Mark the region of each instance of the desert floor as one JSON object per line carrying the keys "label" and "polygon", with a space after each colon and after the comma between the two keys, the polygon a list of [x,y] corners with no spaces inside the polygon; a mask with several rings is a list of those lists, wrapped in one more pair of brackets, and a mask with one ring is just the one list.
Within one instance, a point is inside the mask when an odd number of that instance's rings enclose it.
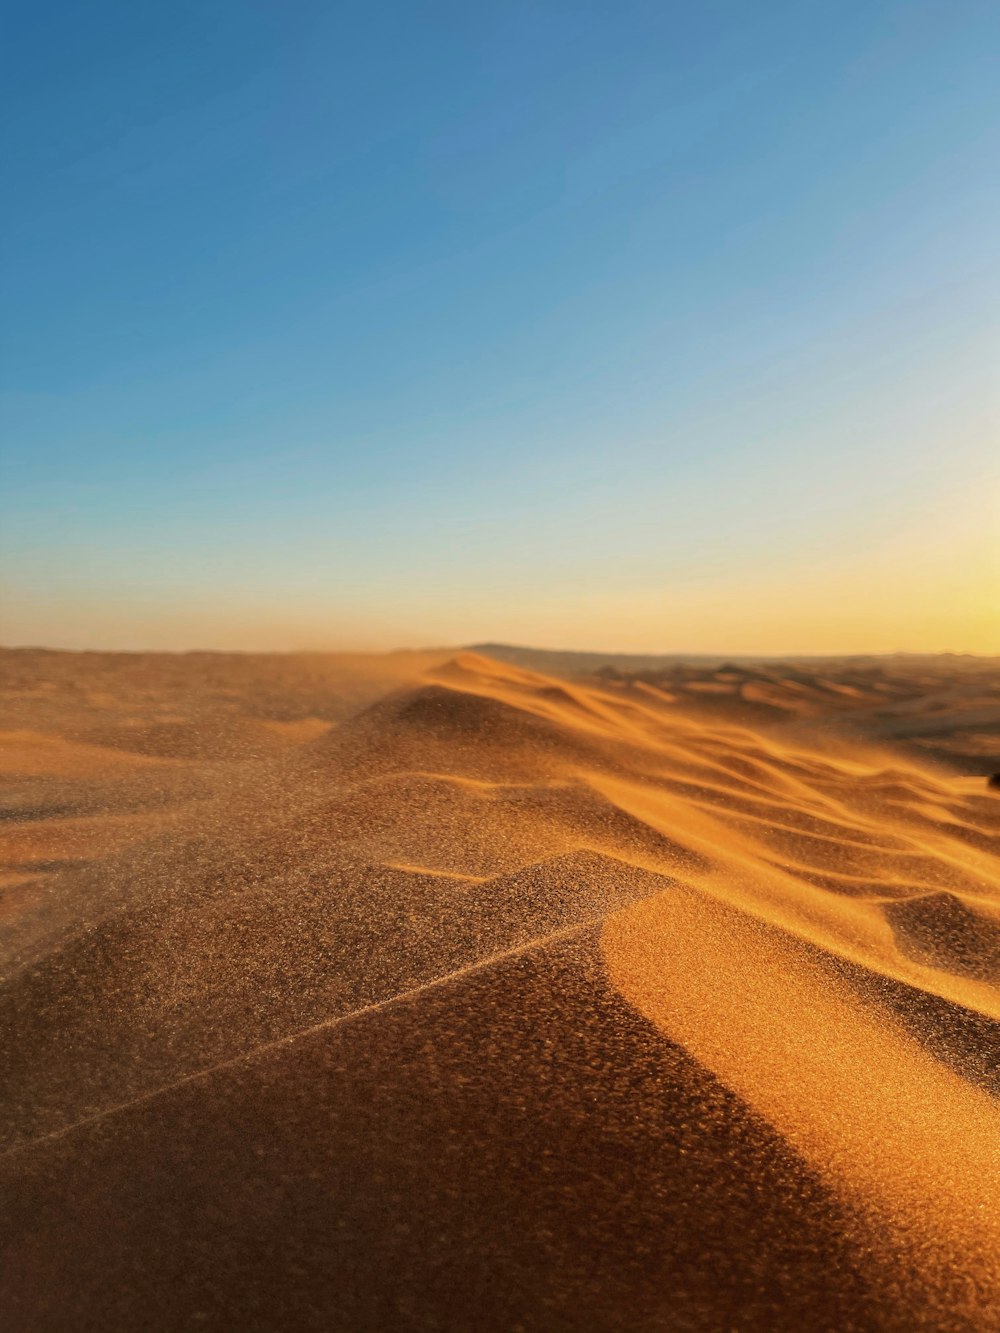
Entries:
{"label": "desert floor", "polygon": [[497,646],[495,653],[399,653],[384,657],[0,653],[0,1070],[0,1325],[6,1330],[218,1329],[445,1330],[1000,1330],[1000,795],[985,779],[1000,766],[1000,662],[956,657],[764,662],[550,660]]}

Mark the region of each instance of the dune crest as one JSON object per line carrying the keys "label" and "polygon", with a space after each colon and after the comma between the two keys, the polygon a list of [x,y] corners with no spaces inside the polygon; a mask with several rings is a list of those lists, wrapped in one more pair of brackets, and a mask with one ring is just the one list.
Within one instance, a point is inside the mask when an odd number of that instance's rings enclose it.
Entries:
{"label": "dune crest", "polygon": [[987,1327],[1000,1299],[1000,1214],[996,1206],[1000,1107],[994,1099],[938,1061],[902,1024],[873,1004],[863,985],[844,977],[821,955],[788,935],[729,909],[684,895],[662,895],[610,918],[601,939],[612,980],[624,996],[752,1106],[868,1219],[868,1244],[898,1258],[922,1291],[925,1308],[940,1319],[952,1311]]}

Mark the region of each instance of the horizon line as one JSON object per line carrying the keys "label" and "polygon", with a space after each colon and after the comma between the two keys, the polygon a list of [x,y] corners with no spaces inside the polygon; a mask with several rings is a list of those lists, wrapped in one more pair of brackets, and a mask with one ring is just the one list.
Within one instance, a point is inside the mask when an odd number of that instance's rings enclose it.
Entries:
{"label": "horizon line", "polygon": [[895,649],[880,651],[742,653],[736,652],[685,650],[646,652],[545,647],[494,641],[467,644],[400,647],[387,649],[329,648],[254,649],[201,647],[179,648],[67,648],[38,643],[0,644],[0,652],[39,652],[57,654],[95,654],[117,656],[159,656],[170,657],[193,656],[284,657],[377,657],[474,652],[489,656],[490,650],[544,655],[552,657],[565,656],[594,659],[626,659],[638,662],[663,661],[779,662],[791,659],[821,661],[856,659],[921,658],[963,658],[990,661],[1000,658],[998,653],[981,653],[948,649],[926,650]]}

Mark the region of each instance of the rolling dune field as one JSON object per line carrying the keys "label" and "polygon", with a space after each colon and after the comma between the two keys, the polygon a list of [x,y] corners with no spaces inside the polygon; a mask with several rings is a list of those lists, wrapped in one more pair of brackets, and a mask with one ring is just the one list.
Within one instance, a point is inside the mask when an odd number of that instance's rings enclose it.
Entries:
{"label": "rolling dune field", "polygon": [[1,652],[0,999],[0,1325],[9,1330],[145,1329],[1000,1330],[1000,794],[986,779],[1000,764],[1000,662],[983,659],[854,659],[778,662],[552,662],[549,671],[516,650],[353,657],[81,654]]}

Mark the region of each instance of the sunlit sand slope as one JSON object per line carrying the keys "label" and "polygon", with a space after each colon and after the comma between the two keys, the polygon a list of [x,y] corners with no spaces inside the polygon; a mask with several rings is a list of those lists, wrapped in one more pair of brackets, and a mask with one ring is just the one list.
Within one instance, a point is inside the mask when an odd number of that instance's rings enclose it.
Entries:
{"label": "sunlit sand slope", "polygon": [[[650,683],[578,685],[464,653],[364,709],[222,765],[108,737],[66,740],[64,780],[91,777],[95,820],[102,790],[120,822],[123,790],[151,793],[129,814],[144,830],[47,873],[43,890],[8,911],[1,1009],[3,1326],[18,1329],[138,1327],[617,1329],[1000,1329],[1000,799],[980,780],[802,723],[768,728],[685,707]],[[46,739],[20,765],[55,763]]]}

